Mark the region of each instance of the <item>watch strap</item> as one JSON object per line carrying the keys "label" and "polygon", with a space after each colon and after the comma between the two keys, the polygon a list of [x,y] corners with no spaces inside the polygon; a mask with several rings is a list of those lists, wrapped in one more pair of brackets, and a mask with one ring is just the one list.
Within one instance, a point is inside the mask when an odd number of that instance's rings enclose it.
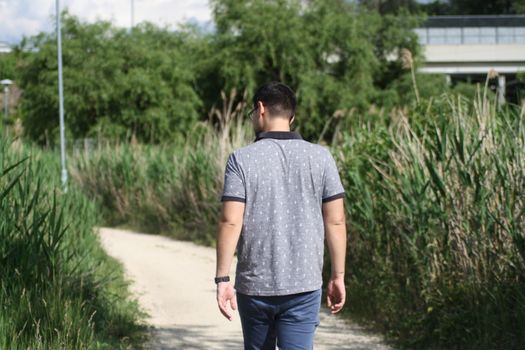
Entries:
{"label": "watch strap", "polygon": [[219,277],[215,277],[214,280],[216,284],[222,282],[228,282],[230,281],[230,277],[228,276],[221,276]]}

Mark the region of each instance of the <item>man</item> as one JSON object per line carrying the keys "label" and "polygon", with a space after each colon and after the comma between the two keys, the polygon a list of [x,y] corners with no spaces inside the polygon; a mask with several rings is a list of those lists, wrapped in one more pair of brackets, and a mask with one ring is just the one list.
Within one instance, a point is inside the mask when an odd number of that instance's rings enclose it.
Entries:
{"label": "man", "polygon": [[[346,247],[346,230],[343,200],[344,192],[335,162],[328,148],[303,140],[300,134],[288,128],[295,118],[296,99],[294,92],[282,83],[272,82],[259,87],[253,98],[253,107],[250,114],[256,136],[255,142],[230,153],[225,167],[224,188],[221,199],[223,203],[217,236],[217,265],[215,281],[217,285],[217,301],[221,313],[231,321],[232,311],[238,309],[241,320],[245,349],[284,349],[312,349],[315,330],[319,323],[319,313],[321,298],[324,239],[327,241],[331,263],[331,277],[327,285],[327,304],[333,314],[340,311],[345,302],[344,274]],[[234,286],[228,278],[236,247],[238,259]]]}

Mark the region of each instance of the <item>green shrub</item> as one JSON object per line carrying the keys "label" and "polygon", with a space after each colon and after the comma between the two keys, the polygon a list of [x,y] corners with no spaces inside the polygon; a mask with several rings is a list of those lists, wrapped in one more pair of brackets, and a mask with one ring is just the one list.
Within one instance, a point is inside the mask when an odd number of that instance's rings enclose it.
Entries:
{"label": "green shrub", "polygon": [[138,342],[143,335],[139,321],[142,314],[135,301],[129,299],[121,267],[104,253],[93,229],[99,219],[96,208],[77,188],[72,185],[66,194],[58,189],[59,162],[56,156],[21,144],[19,140],[11,143],[3,139],[0,145],[0,267],[0,349],[102,349],[129,348],[132,341]]}
{"label": "green shrub", "polygon": [[525,131],[519,109],[510,106],[496,111],[495,103],[478,95],[473,102],[450,95],[429,102],[421,108],[399,113],[389,126],[380,125],[371,130],[360,129],[336,148],[347,194],[348,230],[350,238],[348,244],[347,278],[350,297],[347,311],[373,321],[404,348],[519,349],[525,347],[525,269],[523,264],[525,256],[525,207],[522,199],[525,176]]}

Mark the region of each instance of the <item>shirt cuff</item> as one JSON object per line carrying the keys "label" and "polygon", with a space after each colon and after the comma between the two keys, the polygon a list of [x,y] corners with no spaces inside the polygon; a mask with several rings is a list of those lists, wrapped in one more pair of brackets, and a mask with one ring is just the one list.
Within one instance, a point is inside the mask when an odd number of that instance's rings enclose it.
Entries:
{"label": "shirt cuff", "polygon": [[336,194],[322,199],[322,203],[334,200],[340,198],[344,198],[345,192],[343,192]]}
{"label": "shirt cuff", "polygon": [[232,196],[222,196],[221,198],[221,202],[226,201],[233,201],[246,202],[245,198],[238,197]]}

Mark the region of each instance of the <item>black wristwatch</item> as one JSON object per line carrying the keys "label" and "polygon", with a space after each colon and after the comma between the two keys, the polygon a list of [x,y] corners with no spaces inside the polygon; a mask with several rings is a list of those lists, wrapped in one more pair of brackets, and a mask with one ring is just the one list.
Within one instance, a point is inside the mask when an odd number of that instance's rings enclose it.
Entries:
{"label": "black wristwatch", "polygon": [[230,277],[228,276],[223,276],[219,277],[215,277],[214,280],[216,284],[220,283],[221,282],[228,282],[230,281]]}

